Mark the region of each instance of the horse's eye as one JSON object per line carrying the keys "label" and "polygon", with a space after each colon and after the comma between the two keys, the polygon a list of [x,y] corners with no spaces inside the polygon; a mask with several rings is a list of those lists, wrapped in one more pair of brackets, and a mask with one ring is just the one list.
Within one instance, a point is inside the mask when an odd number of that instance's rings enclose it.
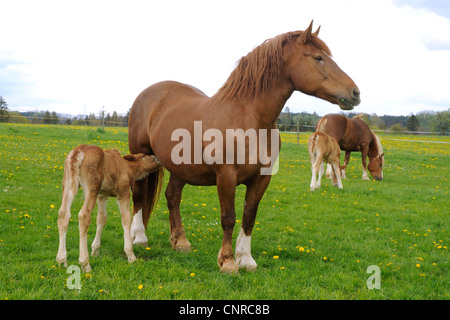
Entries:
{"label": "horse's eye", "polygon": [[315,60],[321,62],[324,60],[322,56],[318,56],[314,57]]}

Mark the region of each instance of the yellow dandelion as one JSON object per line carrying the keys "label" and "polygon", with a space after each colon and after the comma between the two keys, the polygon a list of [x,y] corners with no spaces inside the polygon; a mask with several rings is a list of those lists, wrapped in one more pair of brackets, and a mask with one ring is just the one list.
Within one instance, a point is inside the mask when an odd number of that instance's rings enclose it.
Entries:
{"label": "yellow dandelion", "polygon": [[191,277],[195,277],[195,273],[190,273],[190,275]]}
{"label": "yellow dandelion", "polygon": [[50,208],[54,209],[56,207],[52,204],[51,203]]}
{"label": "yellow dandelion", "polygon": [[299,250],[300,252],[304,252],[305,251],[304,247],[300,247]]}
{"label": "yellow dandelion", "polygon": [[138,287],[139,290],[142,290],[143,289],[143,285],[141,283]]}
{"label": "yellow dandelion", "polygon": [[325,255],[323,258],[323,261],[327,261],[328,259]]}
{"label": "yellow dandelion", "polygon": [[421,265],[420,264],[416,264],[416,267],[419,268],[420,268]]}
{"label": "yellow dandelion", "polygon": [[276,256],[272,256],[274,257],[272,258],[276,260],[280,258],[279,257],[278,255],[274,255]]}

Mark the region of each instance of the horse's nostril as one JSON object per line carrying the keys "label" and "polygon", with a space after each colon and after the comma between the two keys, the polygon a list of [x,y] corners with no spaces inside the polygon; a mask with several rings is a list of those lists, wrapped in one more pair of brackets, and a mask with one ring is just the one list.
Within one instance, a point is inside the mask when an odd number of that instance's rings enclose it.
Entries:
{"label": "horse's nostril", "polygon": [[359,99],[360,95],[360,91],[356,88],[354,88],[352,94],[352,98],[357,99]]}

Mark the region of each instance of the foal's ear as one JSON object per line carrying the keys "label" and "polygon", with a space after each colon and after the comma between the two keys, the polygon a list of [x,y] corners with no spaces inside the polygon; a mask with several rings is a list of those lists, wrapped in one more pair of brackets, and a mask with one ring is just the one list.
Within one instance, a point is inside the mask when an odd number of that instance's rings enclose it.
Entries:
{"label": "foal's ear", "polygon": [[380,160],[384,155],[384,154],[383,152],[381,155],[379,155]]}
{"label": "foal's ear", "polygon": [[[309,26],[306,30],[302,32],[298,39],[298,43],[301,44],[299,45],[307,43],[310,39],[312,33],[313,21],[314,20],[312,20]],[[320,28],[319,26],[319,29],[315,32],[317,32],[317,35]]]}
{"label": "foal's ear", "polygon": [[132,162],[137,160],[137,158],[133,155],[125,155],[123,158],[128,161]]}

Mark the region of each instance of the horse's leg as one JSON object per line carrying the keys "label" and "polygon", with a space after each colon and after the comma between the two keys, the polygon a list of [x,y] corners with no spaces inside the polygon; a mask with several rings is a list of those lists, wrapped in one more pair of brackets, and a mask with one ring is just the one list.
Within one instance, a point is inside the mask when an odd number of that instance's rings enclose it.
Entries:
{"label": "horse's leg", "polygon": [[101,236],[102,232],[107,220],[107,218],[106,203],[108,198],[107,196],[99,195],[97,198],[98,207],[97,220],[97,226],[96,233],[93,243],[92,241],[91,250],[92,248],[91,255],[94,256],[98,256],[99,254],[99,250],[101,243]]}
{"label": "horse's leg", "polygon": [[316,154],[316,156],[314,160],[314,163],[312,163],[312,178],[310,186],[310,190],[313,191],[318,188],[319,188],[321,184],[320,179],[318,182],[317,177],[317,176],[319,172],[321,164],[321,160],[322,156],[321,154]]}
{"label": "horse's leg", "polygon": [[167,200],[167,204],[169,211],[170,228],[171,230],[170,241],[173,249],[178,251],[182,251],[186,252],[191,250],[191,246],[185,235],[185,231],[182,224],[180,213],[180,205],[183,187],[185,186],[186,182],[176,177],[176,176],[171,173],[168,185],[166,189],[165,195]]}
{"label": "horse's leg", "polygon": [[98,193],[94,191],[86,191],[85,194],[85,201],[82,208],[79,213],[79,233],[80,237],[79,241],[80,247],[79,258],[79,262],[82,268],[86,272],[90,272],[91,268],[89,264],[89,259],[87,243],[87,234],[88,228],[91,222],[91,214],[93,209],[94,209]]}
{"label": "horse's leg", "polygon": [[327,179],[331,179],[332,175],[332,167],[330,163],[327,163],[326,176]]}
{"label": "horse's leg", "polygon": [[236,246],[235,255],[239,268],[246,268],[249,272],[257,269],[257,265],[251,254],[251,236],[259,203],[271,179],[271,175],[261,175],[247,184],[247,189],[245,199],[244,210],[242,222],[242,227],[236,242]]}
{"label": "horse's leg", "polygon": [[238,271],[238,265],[233,258],[232,239],[232,235],[236,219],[235,208],[236,175],[236,174],[225,169],[218,173],[217,178],[217,187],[221,210],[221,223],[223,231],[223,241],[222,246],[218,254],[218,263],[221,272],[233,273]]}
{"label": "horse's leg", "polygon": [[310,190],[313,191],[314,191],[316,187],[316,183],[317,173],[315,165],[316,161],[316,156],[312,155],[311,158],[311,174],[312,174],[310,186]]}
{"label": "horse's leg", "polygon": [[351,151],[345,151],[345,155],[344,162],[342,167],[344,167],[341,170],[341,177],[344,179],[346,179],[346,168],[349,162]]}
{"label": "horse's leg", "polygon": [[145,234],[145,228],[143,222],[143,216],[142,211],[143,205],[144,193],[146,189],[146,178],[141,180],[133,182],[133,195],[132,193],[133,201],[133,216],[131,228],[131,239],[133,242],[133,244],[147,246],[148,244],[148,240]]}
{"label": "horse's leg", "polygon": [[133,247],[131,237],[131,230],[130,232],[131,225],[131,215],[129,207],[130,207],[130,198],[129,194],[118,199],[119,207],[121,213],[121,217],[124,234],[124,250],[127,256],[128,262],[133,263],[136,259],[133,251]]}
{"label": "horse's leg", "polygon": [[361,147],[362,165],[362,179],[365,180],[370,180],[367,173],[367,163],[368,151],[369,147],[365,145]]}
{"label": "horse's leg", "polygon": [[339,163],[339,159],[338,157],[337,161],[334,161],[331,163],[333,168],[333,180],[332,178],[333,185],[337,185],[339,189],[343,189],[343,185],[342,185],[340,169]]}
{"label": "horse's leg", "polygon": [[320,188],[321,184],[322,177],[324,173],[325,169],[324,166],[325,168],[325,162],[321,162],[319,165],[319,172],[317,184],[317,188]]}
{"label": "horse's leg", "polygon": [[67,259],[66,240],[66,236],[69,223],[71,215],[70,211],[71,205],[78,190],[78,183],[70,185],[65,185],[62,198],[62,203],[58,213],[58,222],[57,222],[59,234],[59,247],[56,259],[59,265],[64,264],[64,267],[67,267]]}

